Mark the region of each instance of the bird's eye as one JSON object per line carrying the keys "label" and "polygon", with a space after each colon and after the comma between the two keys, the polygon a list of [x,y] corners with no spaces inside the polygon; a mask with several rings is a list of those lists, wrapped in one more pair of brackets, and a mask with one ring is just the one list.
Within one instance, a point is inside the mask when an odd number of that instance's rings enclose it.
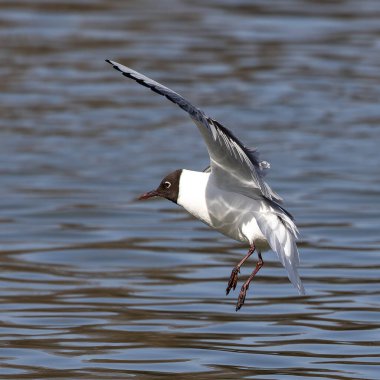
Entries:
{"label": "bird's eye", "polygon": [[167,189],[169,189],[171,187],[171,183],[169,181],[165,181],[164,183],[164,187]]}

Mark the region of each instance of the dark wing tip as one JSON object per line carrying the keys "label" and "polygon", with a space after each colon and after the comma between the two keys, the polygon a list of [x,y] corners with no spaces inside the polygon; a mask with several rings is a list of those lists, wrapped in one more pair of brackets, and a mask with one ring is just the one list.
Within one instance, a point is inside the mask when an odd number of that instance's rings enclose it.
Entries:
{"label": "dark wing tip", "polygon": [[113,66],[113,68],[123,73],[120,69],[115,63],[115,62],[112,61],[108,59],[105,60],[105,61]]}
{"label": "dark wing tip", "polygon": [[146,83],[143,79],[139,79],[130,73],[128,72],[123,71],[118,65],[117,63],[112,61],[108,59],[105,60],[105,61],[111,64],[114,69],[122,73],[122,75],[123,75],[134,80],[140,84],[146,87],[150,88],[154,91],[155,91],[154,88],[153,88],[147,84]]}

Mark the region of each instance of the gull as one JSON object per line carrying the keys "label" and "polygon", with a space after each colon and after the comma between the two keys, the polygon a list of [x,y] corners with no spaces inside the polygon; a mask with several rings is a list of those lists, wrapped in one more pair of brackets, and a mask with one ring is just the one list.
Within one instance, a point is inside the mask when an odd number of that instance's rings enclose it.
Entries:
{"label": "gull", "polygon": [[272,190],[263,177],[270,166],[267,161],[260,161],[256,150],[247,148],[231,131],[196,107],[179,94],[155,81],[125,66],[110,60],[105,60],[117,70],[127,77],[163,96],[186,111],[197,127],[206,144],[211,164],[203,171],[194,171],[183,169],[176,170],[164,177],[156,189],[145,193],[139,197],[140,201],[154,197],[163,197],[181,206],[189,213],[212,228],[235,240],[249,245],[249,251],[232,270],[226,290],[227,295],[236,288],[241,267],[256,250],[258,257],[258,261],[252,273],[242,285],[236,304],[236,312],[243,306],[250,283],[264,264],[261,252],[270,249],[276,252],[280,261],[285,268],[290,281],[297,288],[300,295],[305,295],[305,290],[297,269],[299,265],[299,254],[296,243],[299,233],[292,216],[282,205],[282,198]]}

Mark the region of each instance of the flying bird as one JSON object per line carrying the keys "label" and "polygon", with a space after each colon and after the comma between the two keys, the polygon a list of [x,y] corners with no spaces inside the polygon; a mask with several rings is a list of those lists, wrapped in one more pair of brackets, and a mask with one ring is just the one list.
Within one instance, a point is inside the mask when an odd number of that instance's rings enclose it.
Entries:
{"label": "flying bird", "polygon": [[140,196],[140,200],[156,197],[163,197],[183,207],[186,211],[212,228],[233,239],[250,245],[248,252],[232,270],[226,290],[227,295],[236,288],[241,267],[256,250],[258,257],[257,264],[248,279],[242,285],[236,304],[236,312],[243,306],[250,283],[264,264],[262,252],[270,248],[277,253],[279,260],[285,268],[289,279],[301,295],[306,294],[297,269],[299,262],[299,253],[296,244],[298,233],[293,217],[282,205],[282,198],[272,190],[263,177],[270,166],[267,161],[260,161],[256,150],[247,148],[231,131],[196,107],[176,92],[129,68],[111,60],[105,60],[127,77],[165,97],[188,113],[190,117],[198,128],[206,144],[210,159],[210,166],[203,171],[194,171],[183,169],[176,170],[164,177],[157,188]]}

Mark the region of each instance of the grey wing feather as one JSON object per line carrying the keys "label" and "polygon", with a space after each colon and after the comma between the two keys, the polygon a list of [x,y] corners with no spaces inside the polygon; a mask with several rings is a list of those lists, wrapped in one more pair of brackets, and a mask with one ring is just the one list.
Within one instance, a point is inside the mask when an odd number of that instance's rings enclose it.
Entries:
{"label": "grey wing feather", "polygon": [[201,111],[180,95],[172,90],[145,76],[125,66],[110,60],[105,60],[125,76],[134,80],[140,84],[165,97],[177,105],[182,109],[188,113],[199,129],[206,143],[211,163],[211,173],[217,184],[221,187],[228,187],[229,189],[238,191],[247,196],[256,198],[262,196],[280,202],[281,198],[275,193],[263,179],[265,172],[269,167],[269,164],[264,161],[260,162],[256,151],[245,147],[232,133],[232,132],[215,120],[208,117]]}
{"label": "grey wing feather", "polygon": [[205,117],[202,111],[195,107],[183,97],[177,93],[161,84],[155,81],[132,69],[118,63],[110,60],[106,60],[106,62],[110,63],[115,69],[119,71],[125,76],[148,88],[157,93],[166,97],[167,99],[176,104],[190,115],[191,118],[197,120],[201,120]]}

